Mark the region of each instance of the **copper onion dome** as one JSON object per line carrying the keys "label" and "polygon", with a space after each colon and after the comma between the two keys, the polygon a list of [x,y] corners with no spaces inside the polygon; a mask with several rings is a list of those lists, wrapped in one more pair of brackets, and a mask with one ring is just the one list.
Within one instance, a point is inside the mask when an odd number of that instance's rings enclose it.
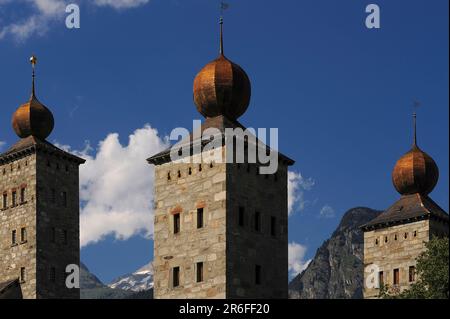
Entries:
{"label": "copper onion dome", "polygon": [[435,162],[428,154],[424,152],[417,146],[416,137],[416,114],[414,114],[414,140],[412,149],[400,158],[395,165],[392,175],[393,184],[398,192],[403,195],[406,195],[418,193],[424,195],[428,195],[434,188],[438,182],[439,174],[439,170]]}
{"label": "copper onion dome", "polygon": [[36,57],[32,56],[30,60],[33,67],[32,82],[32,91],[30,100],[19,107],[13,115],[12,122],[13,129],[20,138],[25,138],[29,136],[33,136],[38,138],[44,140],[50,135],[54,127],[54,119],[50,110],[46,107],[36,98],[35,91],[35,65],[37,61]]}
{"label": "copper onion dome", "polygon": [[230,119],[234,120],[244,114],[248,107],[251,95],[251,86],[249,78],[242,68],[225,57],[223,51],[223,19],[220,20],[220,53],[219,57],[205,66],[197,75],[194,81],[193,94],[194,92],[194,101],[199,112],[206,117],[213,117],[223,115]]}

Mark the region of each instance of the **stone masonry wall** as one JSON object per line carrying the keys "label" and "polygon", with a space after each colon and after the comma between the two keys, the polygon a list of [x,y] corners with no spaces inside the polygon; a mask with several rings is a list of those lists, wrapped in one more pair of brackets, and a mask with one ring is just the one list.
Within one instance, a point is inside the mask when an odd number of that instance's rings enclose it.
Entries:
{"label": "stone masonry wall", "polygon": [[37,212],[37,283],[38,289],[37,298],[60,298],[79,299],[80,295],[79,289],[68,289],[65,283],[66,277],[65,270],[67,265],[72,264],[80,265],[79,222],[79,171],[78,164],[53,155],[39,153],[37,159],[37,187],[38,191]]}
{"label": "stone masonry wall", "polygon": [[[36,155],[32,154],[17,160],[11,163],[0,165],[0,190],[1,194],[0,203],[0,282],[5,282],[13,279],[20,278],[21,268],[25,268],[25,276],[24,280],[21,284],[23,298],[30,299],[36,298],[36,190]],[[15,189],[17,196],[17,202],[15,206],[12,205],[12,193]],[[26,240],[21,241],[21,229],[26,228]],[[25,188],[25,199],[23,203],[20,197],[21,188]],[[16,244],[12,244],[12,231],[16,230]],[[3,194],[7,194],[7,207],[3,207]]]}
{"label": "stone masonry wall", "polygon": [[[383,271],[384,283],[397,291],[402,291],[410,286],[409,277],[409,266],[416,266],[416,259],[425,249],[425,242],[429,241],[430,237],[430,224],[429,219],[415,222],[364,232],[364,264],[365,268],[372,265],[378,265],[379,271]],[[377,298],[379,293],[379,289],[375,288],[368,289],[365,284],[364,291],[364,298]],[[399,285],[394,288],[393,284],[394,269],[399,269]],[[366,281],[371,274],[365,270],[364,277]],[[378,278],[378,274],[374,275]]]}
{"label": "stone masonry wall", "polygon": [[[272,175],[259,175],[257,164],[247,164],[228,164],[227,171],[227,298],[288,298],[288,225],[287,180],[287,167],[280,164],[277,173]],[[256,265],[261,266],[261,283],[256,283]],[[244,224],[239,226],[239,209],[243,210]],[[259,221],[260,230],[255,229],[256,220],[255,215],[257,211],[260,215]],[[275,218],[275,232],[272,236],[271,227],[271,218]]]}
{"label": "stone masonry wall", "polygon": [[[211,168],[208,162],[201,164],[168,163],[155,167],[155,195],[154,246],[154,298],[226,298],[226,253],[226,164],[213,163]],[[173,267],[180,267],[180,286],[172,288],[172,271]],[[176,212],[181,214],[181,228],[178,234],[173,233],[173,217]],[[196,265],[199,261],[204,263],[204,277],[202,282],[196,282]],[[203,208],[204,214],[204,228],[197,229],[197,208]]]}

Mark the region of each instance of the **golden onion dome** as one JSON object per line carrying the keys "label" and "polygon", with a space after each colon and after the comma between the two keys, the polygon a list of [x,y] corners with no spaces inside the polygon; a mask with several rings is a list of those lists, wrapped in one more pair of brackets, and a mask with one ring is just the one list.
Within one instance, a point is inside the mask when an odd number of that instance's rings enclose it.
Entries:
{"label": "golden onion dome", "polygon": [[44,140],[50,135],[54,127],[54,119],[51,111],[36,98],[35,89],[35,65],[37,61],[36,57],[32,56],[30,59],[33,67],[32,84],[32,93],[29,101],[21,105],[14,113],[12,119],[12,126],[17,135],[21,138],[25,138],[29,136],[33,136],[38,138]]}
{"label": "golden onion dome", "polygon": [[412,149],[400,158],[395,165],[392,175],[392,180],[395,187],[398,192],[403,195],[406,195],[418,193],[424,195],[428,195],[434,188],[438,182],[439,174],[439,170],[434,160],[417,146],[416,137],[416,116],[414,113],[414,140]]}
{"label": "golden onion dome", "polygon": [[221,18],[220,27],[221,25],[220,38],[220,54],[218,58],[208,64],[199,72],[195,78],[193,88],[194,101],[199,112],[206,117],[213,117],[223,115],[230,119],[234,120],[244,114],[248,107],[250,102],[251,92],[251,84],[248,76],[244,70],[238,65],[226,58],[223,52],[223,21]]}

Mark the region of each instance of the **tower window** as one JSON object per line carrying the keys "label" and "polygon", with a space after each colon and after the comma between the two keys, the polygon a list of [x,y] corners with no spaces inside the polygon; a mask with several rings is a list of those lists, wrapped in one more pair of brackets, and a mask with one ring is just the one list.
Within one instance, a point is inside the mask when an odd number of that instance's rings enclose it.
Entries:
{"label": "tower window", "polygon": [[22,203],[26,202],[25,201],[26,190],[24,186],[22,189],[21,187],[20,196],[20,202]]}
{"label": "tower window", "polygon": [[27,241],[27,231],[25,227],[24,227],[22,228],[21,229],[21,242],[23,243]]}
{"label": "tower window", "polygon": [[63,206],[66,207],[67,207],[67,192],[63,191],[65,192],[62,192],[63,202]]}
{"label": "tower window", "polygon": [[388,237],[386,235],[384,241],[386,244],[388,241]]}
{"label": "tower window", "polygon": [[198,262],[196,265],[196,281],[199,282],[203,282],[203,271],[204,267],[203,266],[203,262]]}
{"label": "tower window", "polygon": [[276,217],[272,216],[271,217],[271,221],[270,225],[272,226],[270,226],[271,232],[271,236],[276,236]]}
{"label": "tower window", "polygon": [[378,237],[375,241],[375,245],[378,245],[379,243]]}
{"label": "tower window", "polygon": [[174,267],[172,271],[172,285],[174,288],[179,286],[180,284],[180,268],[178,267]]}
{"label": "tower window", "polygon": [[415,282],[416,271],[415,266],[410,266],[409,269],[409,282]]}
{"label": "tower window", "polygon": [[256,285],[260,285],[261,283],[261,266],[259,265],[255,265],[255,283]]}
{"label": "tower window", "polygon": [[56,230],[53,226],[51,229],[50,239],[52,243],[55,243],[56,241]]}
{"label": "tower window", "polygon": [[17,192],[14,190],[12,193],[12,205],[13,207],[16,206],[17,202]]}
{"label": "tower window", "polygon": [[22,283],[26,281],[26,271],[25,267],[21,267],[20,270],[20,282]]}
{"label": "tower window", "polygon": [[204,224],[204,212],[203,208],[198,208],[197,211],[197,227],[198,229],[203,228]]}
{"label": "tower window", "polygon": [[210,163],[209,167],[212,168],[213,168],[213,162],[210,162]]}
{"label": "tower window", "polygon": [[63,230],[63,241],[64,245],[67,245],[68,243],[68,234],[67,230]]}
{"label": "tower window", "polygon": [[11,243],[12,245],[16,245],[17,241],[17,232],[16,230],[12,230],[11,235]]}
{"label": "tower window", "polygon": [[244,227],[245,221],[245,208],[243,207],[239,207],[238,218],[238,222],[239,226]]}
{"label": "tower window", "polygon": [[4,210],[5,209],[6,209],[8,204],[8,200],[7,198],[8,196],[6,192],[4,193],[3,194],[3,201],[2,199],[3,204],[2,206]]}
{"label": "tower window", "polygon": [[416,237],[417,237],[417,231],[414,231],[413,236]]}
{"label": "tower window", "polygon": [[180,231],[180,213],[178,213],[173,215],[173,223],[174,223],[173,225],[174,229],[173,227],[174,234],[178,234]]}
{"label": "tower window", "polygon": [[192,169],[190,166],[188,169],[188,174],[191,175],[192,175]]}
{"label": "tower window", "polygon": [[56,283],[56,269],[55,267],[51,267],[50,270],[50,281],[54,283],[55,281]]}
{"label": "tower window", "polygon": [[408,233],[405,233],[404,236],[405,239],[407,239],[408,235]]}
{"label": "tower window", "polygon": [[254,230],[258,232],[261,230],[261,216],[260,212],[256,211],[258,212],[255,212],[254,219]]}
{"label": "tower window", "polygon": [[396,242],[398,238],[397,239],[397,234],[395,234],[394,239]]}
{"label": "tower window", "polygon": [[167,174],[167,180],[171,181],[169,180],[171,180],[171,176],[169,171]]}
{"label": "tower window", "polygon": [[397,267],[397,269],[394,269],[393,274],[393,284],[395,285],[399,285],[400,281],[400,271]]}
{"label": "tower window", "polygon": [[385,272],[381,271],[379,273],[379,283],[380,287],[383,286],[384,286],[384,273]]}
{"label": "tower window", "polygon": [[202,164],[199,164],[198,169],[199,172],[203,171],[202,170]]}
{"label": "tower window", "polygon": [[181,178],[181,172],[182,171],[178,170],[178,178]]}

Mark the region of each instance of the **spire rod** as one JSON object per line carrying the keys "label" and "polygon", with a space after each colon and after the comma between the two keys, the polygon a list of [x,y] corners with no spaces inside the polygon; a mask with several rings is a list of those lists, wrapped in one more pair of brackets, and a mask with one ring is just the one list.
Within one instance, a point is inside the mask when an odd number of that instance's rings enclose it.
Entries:
{"label": "spire rod", "polygon": [[413,104],[413,141],[413,147],[417,147],[417,109],[420,105],[420,102],[416,100],[415,100]]}
{"label": "spire rod", "polygon": [[35,68],[37,61],[37,59],[35,55],[32,55],[30,58],[30,62],[32,66],[32,93],[31,97],[34,98],[35,96]]}
{"label": "spire rod", "polygon": [[223,38],[223,16],[220,17],[220,23],[219,21],[220,27],[220,55],[224,55],[224,51]]}

